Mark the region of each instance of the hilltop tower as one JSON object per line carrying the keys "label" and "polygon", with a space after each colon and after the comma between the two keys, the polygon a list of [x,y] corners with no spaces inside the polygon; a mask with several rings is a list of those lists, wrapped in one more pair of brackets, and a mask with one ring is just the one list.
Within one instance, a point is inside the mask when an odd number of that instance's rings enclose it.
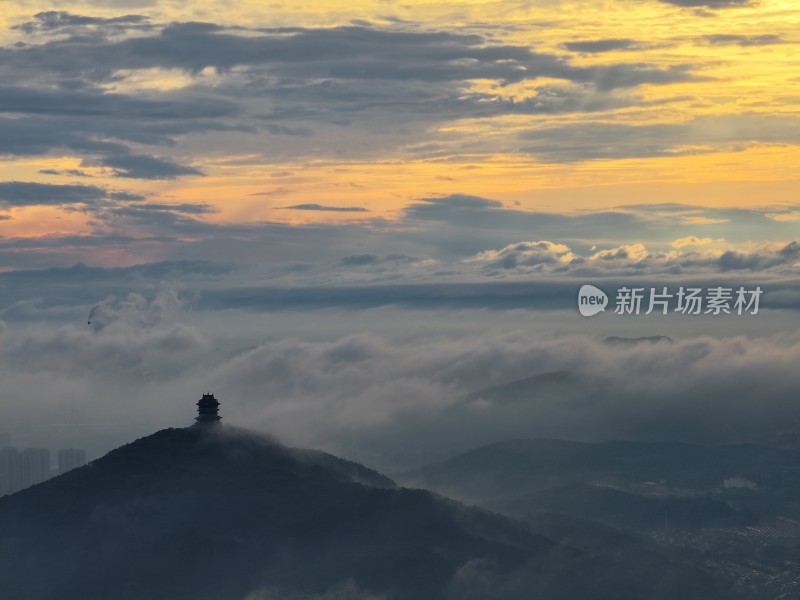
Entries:
{"label": "hilltop tower", "polygon": [[220,402],[215,398],[213,394],[203,394],[203,397],[197,402],[198,410],[198,414],[195,425],[205,426],[220,424],[221,418],[218,413]]}

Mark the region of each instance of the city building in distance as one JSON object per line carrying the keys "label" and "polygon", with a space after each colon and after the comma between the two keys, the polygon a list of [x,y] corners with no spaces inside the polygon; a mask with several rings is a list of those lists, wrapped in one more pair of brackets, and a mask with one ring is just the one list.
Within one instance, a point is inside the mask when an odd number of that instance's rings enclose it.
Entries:
{"label": "city building in distance", "polygon": [[58,474],[61,475],[71,470],[86,465],[86,455],[84,450],[80,449],[71,449],[64,449],[59,451],[58,456]]}
{"label": "city building in distance", "polygon": [[45,448],[27,448],[21,451],[15,447],[7,446],[0,450],[0,496],[13,493],[30,486],[47,480],[50,476],[50,450]]}

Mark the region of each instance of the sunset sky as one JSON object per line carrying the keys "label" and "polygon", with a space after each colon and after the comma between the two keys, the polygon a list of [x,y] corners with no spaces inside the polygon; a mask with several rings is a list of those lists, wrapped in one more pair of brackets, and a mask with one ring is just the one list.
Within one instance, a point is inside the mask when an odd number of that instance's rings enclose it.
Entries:
{"label": "sunset sky", "polygon": [[[744,321],[702,329],[677,320],[637,328],[634,334],[783,335],[764,344],[800,356],[795,321],[800,261],[800,13],[790,0],[407,1],[282,3],[163,0],[68,1],[4,0],[0,14],[0,310],[1,368],[13,374],[21,392],[5,418],[31,424],[55,409],[50,397],[57,388],[75,403],[55,410],[62,422],[77,409],[81,423],[96,405],[81,399],[99,391],[125,400],[155,394],[170,398],[167,418],[179,418],[178,398],[203,392],[188,383],[193,378],[210,386],[209,364],[224,370],[251,350],[285,352],[289,340],[338,345],[350,335],[385,335],[372,349],[466,337],[481,346],[493,335],[519,335],[519,310],[533,309],[524,318],[562,334],[614,335],[632,332],[576,321],[573,296],[577,283],[635,279],[652,282],[746,282],[765,286],[763,329]],[[231,413],[305,442],[337,447],[342,438],[317,425],[318,406],[286,403],[255,408],[244,401]],[[433,399],[430,407],[482,386],[454,376],[429,393],[416,390],[411,365],[398,376],[407,395]],[[397,413],[368,408],[381,386],[369,377],[343,415],[386,425]],[[498,384],[525,371],[494,366],[484,383]],[[233,377],[227,395],[233,401],[254,392]],[[121,399],[109,419],[136,412]],[[736,349],[717,348],[717,367]],[[283,395],[313,394],[298,383]],[[93,329],[85,324],[93,306],[99,316]],[[362,340],[344,354],[363,353]],[[356,319],[353,307],[374,311]]]}
{"label": "sunset sky", "polygon": [[[669,250],[676,240],[698,238],[677,248],[679,252],[721,252],[734,246],[748,252],[788,240],[800,217],[796,196],[800,137],[797,12],[793,2],[773,0],[634,0],[622,2],[315,2],[307,6],[259,2],[5,2],[2,13],[2,153],[0,196],[3,269],[91,264],[117,266],[177,258],[286,259],[269,239],[300,226],[319,226],[330,236],[347,227],[367,246],[375,236],[398,245],[439,218],[475,217],[478,229],[492,227],[476,213],[490,211],[493,219],[588,222],[584,227],[539,227],[532,237],[514,233],[495,243],[546,240],[607,248],[634,241],[654,252]],[[587,213],[603,211],[595,229]],[[456,196],[478,197],[466,207]],[[435,259],[442,248],[424,248]]]}

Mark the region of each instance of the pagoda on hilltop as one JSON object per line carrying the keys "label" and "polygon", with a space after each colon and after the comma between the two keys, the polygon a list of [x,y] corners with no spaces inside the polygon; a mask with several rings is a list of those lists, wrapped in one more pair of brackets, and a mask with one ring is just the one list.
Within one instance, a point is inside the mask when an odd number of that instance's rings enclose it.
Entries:
{"label": "pagoda on hilltop", "polygon": [[205,393],[197,403],[198,409],[198,415],[195,420],[196,421],[195,425],[204,426],[220,424],[221,418],[218,413],[220,402],[215,398],[213,394]]}

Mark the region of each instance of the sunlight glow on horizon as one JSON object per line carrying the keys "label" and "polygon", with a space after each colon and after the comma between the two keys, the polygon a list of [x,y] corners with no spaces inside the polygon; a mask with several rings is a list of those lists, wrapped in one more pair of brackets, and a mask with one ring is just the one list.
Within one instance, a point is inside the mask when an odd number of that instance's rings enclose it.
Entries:
{"label": "sunlight glow on horizon", "polygon": [[[800,79],[796,75],[799,15],[790,2],[767,0],[758,4],[711,11],[714,16],[655,0],[631,2],[549,1],[538,4],[462,0],[392,4],[367,1],[345,7],[335,2],[316,2],[309,6],[269,6],[250,0],[232,6],[214,1],[146,5],[112,8],[93,3],[9,2],[0,23],[4,42],[47,43],[49,32],[12,29],[42,10],[62,9],[93,16],[148,15],[152,24],[200,20],[251,29],[236,35],[259,36],[258,28],[359,26],[396,31],[435,32],[485,36],[488,47],[513,45],[551,56],[576,70],[631,65],[633,74],[658,67],[675,80],[594,90],[589,85],[547,76],[517,82],[480,78],[464,82],[463,96],[482,95],[473,115],[415,121],[403,114],[415,106],[385,102],[387,113],[398,119],[372,129],[357,129],[358,111],[339,122],[310,123],[307,130],[263,118],[273,106],[255,96],[242,98],[242,112],[255,115],[251,123],[228,118],[238,129],[177,133],[175,146],[131,143],[131,154],[148,154],[202,171],[206,176],[184,175],[171,179],[140,179],[62,148],[40,156],[10,156],[0,165],[0,180],[97,186],[144,196],[143,204],[207,203],[209,210],[191,217],[210,223],[343,223],[373,219],[396,219],[419,198],[464,194],[499,200],[509,207],[567,213],[637,203],[673,201],[701,206],[760,207],[796,202],[800,153]],[[179,99],[193,90],[210,99],[246,71],[237,67],[227,70],[142,67],[121,69],[99,86],[105,93],[151,101]],[[0,221],[0,234],[6,238],[91,233],[91,215],[50,206],[6,210],[9,220]],[[574,110],[494,111],[493,106],[512,107],[551,101],[550,92],[559,101],[576,102]],[[606,51],[569,51],[568,43],[615,40],[616,47]],[[293,205],[317,204],[337,210],[294,210]],[[664,138],[671,126],[680,126],[673,140]],[[248,131],[253,122],[274,128]],[[381,113],[365,117],[381,124]],[[146,30],[120,35],[145,36]],[[40,86],[56,85],[43,79]]]}

